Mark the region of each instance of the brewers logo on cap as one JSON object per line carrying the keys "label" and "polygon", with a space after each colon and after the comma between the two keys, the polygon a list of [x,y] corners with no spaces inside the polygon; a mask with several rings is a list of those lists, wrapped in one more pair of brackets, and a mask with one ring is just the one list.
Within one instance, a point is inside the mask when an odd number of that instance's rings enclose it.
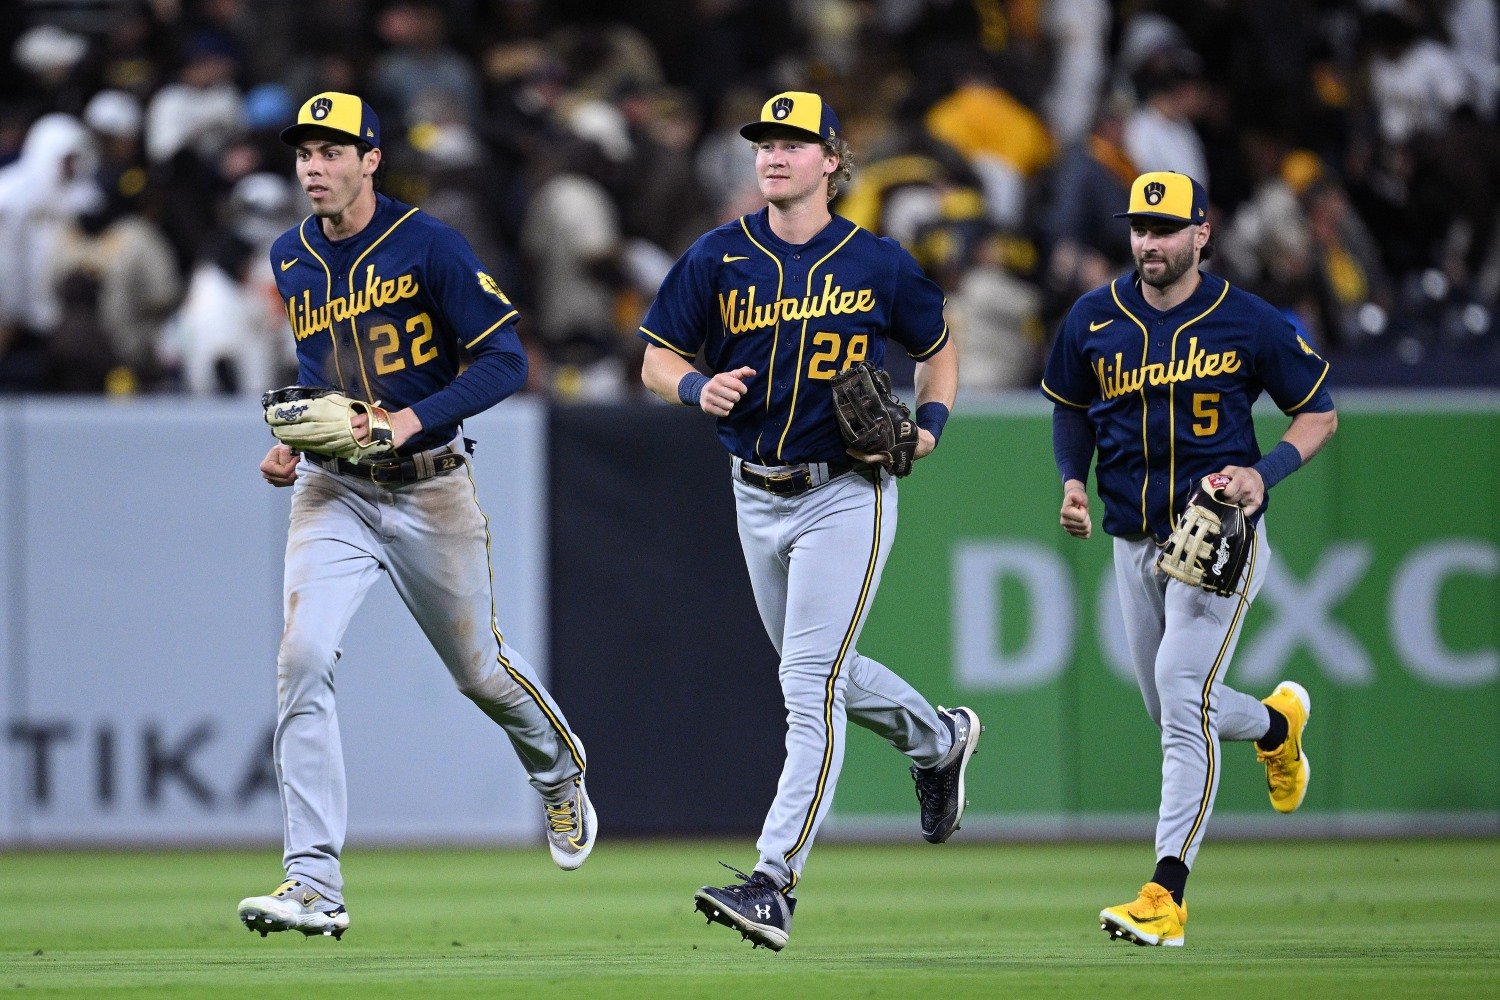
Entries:
{"label": "brewers logo on cap", "polygon": [[1185,174],[1168,171],[1159,171],[1141,174],[1132,185],[1128,211],[1116,214],[1115,218],[1155,218],[1187,224],[1202,224],[1206,219],[1207,197],[1203,186]]}
{"label": "brewers logo on cap", "polygon": [[829,141],[837,138],[840,126],[836,114],[817,94],[802,92],[787,92],[777,95],[766,102],[757,121],[744,125],[740,130],[741,135],[752,142],[758,142],[770,129],[786,129],[809,136],[817,141]]}
{"label": "brewers logo on cap", "polygon": [[326,92],[309,99],[300,109],[296,123],[283,131],[279,137],[284,143],[295,146],[309,138],[325,137],[330,131],[353,142],[365,142],[375,147],[380,146],[380,128],[378,118],[368,104],[357,96],[338,92]]}

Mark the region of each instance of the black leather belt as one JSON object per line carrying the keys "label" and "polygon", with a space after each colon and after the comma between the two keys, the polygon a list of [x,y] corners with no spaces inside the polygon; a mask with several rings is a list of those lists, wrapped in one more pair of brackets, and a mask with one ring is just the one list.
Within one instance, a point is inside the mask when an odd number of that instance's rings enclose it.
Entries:
{"label": "black leather belt", "polygon": [[465,461],[465,455],[449,452],[436,454],[425,452],[406,458],[361,464],[350,462],[344,459],[311,455],[324,469],[385,486],[396,486],[426,480],[461,467]]}
{"label": "black leather belt", "polygon": [[[794,497],[802,495],[822,483],[816,482],[812,471],[807,464],[783,467],[772,473],[766,474],[753,471],[748,464],[739,465],[739,478],[745,483],[780,497]],[[826,482],[854,469],[856,463],[846,458],[826,463],[827,473]]]}

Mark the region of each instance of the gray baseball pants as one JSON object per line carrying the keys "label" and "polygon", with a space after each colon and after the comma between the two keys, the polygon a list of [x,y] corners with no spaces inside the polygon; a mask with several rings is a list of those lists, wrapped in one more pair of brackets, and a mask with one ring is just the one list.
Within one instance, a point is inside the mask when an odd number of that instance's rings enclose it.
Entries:
{"label": "gray baseball pants", "polygon": [[776,793],[757,845],[761,857],[757,867],[789,891],[796,887],[819,827],[829,811],[844,757],[846,718],[877,734],[921,767],[939,764],[951,746],[951,734],[933,706],[907,682],[881,663],[857,653],[857,641],[876,593],[897,526],[897,483],[889,474],[855,472],[840,476],[797,497],[783,498],[733,479],[740,538],[759,613],[773,645],[780,655],[779,678],[787,714],[786,757]]}
{"label": "gray baseball pants", "polygon": [[1149,537],[1137,540],[1114,538],[1114,568],[1130,654],[1147,711],[1161,730],[1162,784],[1156,839],[1156,858],[1177,857],[1191,869],[1212,809],[1220,777],[1220,741],[1250,741],[1264,736],[1270,726],[1266,707],[1257,699],[1227,686],[1222,680],[1240,636],[1246,613],[1264,581],[1270,554],[1263,520],[1258,526],[1239,592],[1226,598],[1161,575],[1153,568],[1159,549]]}
{"label": "gray baseball pants", "polygon": [[285,563],[285,625],[278,656],[278,712],[273,751],[283,814],[286,871],[335,902],[343,900],[339,858],[345,841],[347,803],[345,773],[334,695],[334,667],[340,656],[339,643],[361,601],[381,574],[387,575],[462,692],[505,731],[533,785],[544,796],[566,786],[583,771],[586,757],[564,716],[526,661],[504,640],[496,623],[487,525],[471,477],[461,470],[393,489],[326,471],[304,456],[294,485]]}

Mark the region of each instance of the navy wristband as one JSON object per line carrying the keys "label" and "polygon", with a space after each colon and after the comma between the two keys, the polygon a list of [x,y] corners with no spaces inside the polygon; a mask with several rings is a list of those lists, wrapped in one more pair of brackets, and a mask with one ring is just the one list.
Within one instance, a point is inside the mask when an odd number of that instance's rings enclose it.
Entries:
{"label": "navy wristband", "polygon": [[1293,472],[1300,468],[1302,463],[1301,454],[1295,446],[1282,440],[1271,452],[1264,456],[1253,466],[1260,475],[1268,491]]}
{"label": "navy wristband", "polygon": [[940,438],[944,427],[950,415],[950,410],[945,404],[935,401],[930,401],[919,406],[916,413],[916,422],[919,427],[926,430],[934,436],[934,447]]}
{"label": "navy wristband", "polygon": [[685,406],[699,406],[702,390],[711,379],[695,370],[685,374],[678,383],[677,390],[679,399]]}

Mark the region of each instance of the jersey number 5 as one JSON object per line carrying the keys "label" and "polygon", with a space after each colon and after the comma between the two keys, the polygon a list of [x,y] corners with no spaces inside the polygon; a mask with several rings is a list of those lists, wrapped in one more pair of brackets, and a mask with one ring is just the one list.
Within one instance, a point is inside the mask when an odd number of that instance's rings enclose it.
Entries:
{"label": "jersey number 5", "polygon": [[1210,437],[1216,434],[1219,424],[1219,413],[1216,407],[1220,400],[1220,393],[1193,393],[1193,412],[1194,416],[1201,419],[1202,423],[1195,421],[1192,425],[1193,435],[1200,437]]}
{"label": "jersey number 5", "polygon": [[868,357],[869,334],[851,334],[846,338],[837,333],[829,331],[820,331],[814,334],[812,341],[815,351],[809,363],[807,375],[808,379],[830,380],[839,372]]}
{"label": "jersey number 5", "polygon": [[[406,359],[400,356],[402,344],[396,325],[386,323],[374,326],[368,329],[370,340],[377,345],[374,352],[375,368],[378,375],[387,375],[405,369],[407,365]],[[424,312],[411,317],[405,325],[405,331],[409,336],[415,334],[409,341],[412,366],[419,366],[435,358],[438,353],[436,346],[432,344],[433,328],[429,316]]]}

